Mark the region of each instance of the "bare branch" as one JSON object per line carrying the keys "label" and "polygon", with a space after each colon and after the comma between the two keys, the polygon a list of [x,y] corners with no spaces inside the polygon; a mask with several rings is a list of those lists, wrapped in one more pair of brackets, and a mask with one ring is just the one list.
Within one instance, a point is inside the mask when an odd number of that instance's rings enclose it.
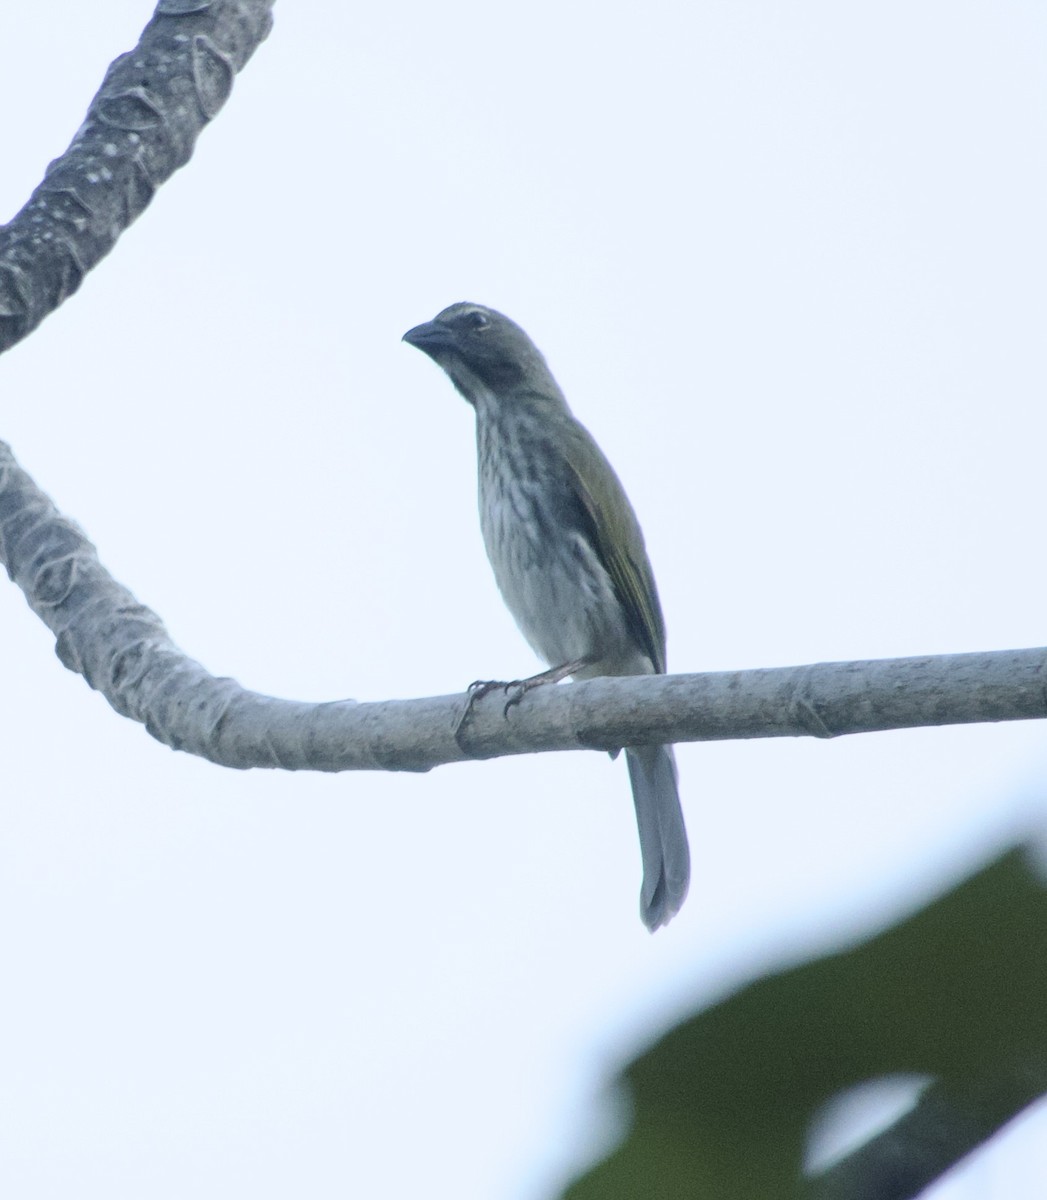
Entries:
{"label": "bare branch", "polygon": [[624,745],[759,737],[830,736],[907,727],[1042,718],[1047,714],[1044,685],[1047,650],[1034,649],[705,674],[602,679],[537,690],[505,717],[501,692],[480,700],[456,739],[454,729],[463,709],[463,696],[362,704],[346,701],[312,704],[280,700],[244,690],[233,680],[213,677],[174,646],[160,619],[107,573],[82,530],[60,514],[0,442],[0,558],[34,610],[56,636],[59,659],[100,691],[118,712],[139,721],[162,743],[227,766],[338,771],[357,769],[426,770],[441,763],[523,753],[584,748],[610,750]]}
{"label": "bare branch", "polygon": [[[164,744],[233,768],[427,770],[440,763],[529,752],[734,738],[836,735],[919,726],[1042,718],[1047,715],[1046,650],[1036,649],[710,674],[599,680],[536,692],[506,716],[498,693],[479,703],[459,730],[464,696],[366,704],[292,702],[252,693],[230,679],[213,676],[174,646],[160,619],[106,572],[84,532],[61,515],[0,442],[0,559],[55,637],[59,659]],[[136,48],[112,63],[80,129],[21,211],[0,230],[0,353],[16,344],[75,291],[171,174],[189,160],[200,132],[225,104],[234,79],[271,29],[273,0],[160,0]],[[1016,1069],[977,1089],[932,1085],[909,1115],[809,1184],[811,1200],[899,1200],[913,1196],[1045,1091],[1047,1074],[1041,1064]]]}
{"label": "bare branch", "polygon": [[86,272],[111,250],[118,237],[144,209],[161,183],[188,161],[202,127],[219,111],[231,91],[233,79],[271,29],[273,0],[161,0],[137,47],[114,61],[67,152],[49,165],[45,178],[22,210],[0,232],[0,354],[23,338],[80,286]]}

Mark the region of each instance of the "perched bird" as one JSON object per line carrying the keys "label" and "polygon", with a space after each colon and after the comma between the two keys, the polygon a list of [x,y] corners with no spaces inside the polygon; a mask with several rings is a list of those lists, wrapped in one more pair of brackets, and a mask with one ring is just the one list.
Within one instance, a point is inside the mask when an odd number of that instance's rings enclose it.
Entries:
{"label": "perched bird", "polygon": [[[616,474],[588,431],[574,418],[541,353],[518,325],[498,312],[474,303],[456,303],[405,334],[403,340],[424,352],[442,368],[476,413],[479,511],[486,550],[505,603],[532,648],[552,668],[534,681],[665,672],[666,668],[664,621],[640,526]],[[687,892],[690,870],[688,842],[679,799],[672,746],[626,747],[643,863],[640,916],[652,932],[679,911]]]}

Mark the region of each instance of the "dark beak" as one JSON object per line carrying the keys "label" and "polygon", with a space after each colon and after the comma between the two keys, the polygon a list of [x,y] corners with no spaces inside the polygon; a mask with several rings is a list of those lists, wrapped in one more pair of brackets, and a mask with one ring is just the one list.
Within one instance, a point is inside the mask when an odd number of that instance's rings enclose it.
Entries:
{"label": "dark beak", "polygon": [[430,355],[453,347],[453,334],[445,325],[432,321],[414,327],[404,334],[402,340]]}

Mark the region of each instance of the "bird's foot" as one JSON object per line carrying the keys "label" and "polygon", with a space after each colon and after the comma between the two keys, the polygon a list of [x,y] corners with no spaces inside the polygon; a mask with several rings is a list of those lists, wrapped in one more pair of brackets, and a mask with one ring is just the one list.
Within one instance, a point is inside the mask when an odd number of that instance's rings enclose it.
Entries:
{"label": "bird's foot", "polygon": [[507,688],[511,685],[502,681],[490,680],[476,680],[469,684],[466,690],[465,702],[452,730],[453,737],[460,748],[465,749],[462,744],[460,735],[471,714],[476,703],[492,691],[502,688]]}
{"label": "bird's foot", "polygon": [[510,709],[518,704],[529,691],[547,684],[558,683],[589,665],[589,659],[577,659],[526,678],[507,681],[491,680],[477,680],[468,685],[465,705],[454,726],[453,736],[461,747],[460,734],[476,703],[493,691],[502,690],[507,697],[503,707],[503,717],[507,718]]}
{"label": "bird's foot", "polygon": [[528,692],[548,684],[556,684],[590,664],[588,659],[578,659],[549,669],[527,678],[510,681],[502,685],[508,698],[503,708],[503,716],[507,717],[510,709],[518,704]]}
{"label": "bird's foot", "polygon": [[492,691],[500,689],[507,689],[514,685],[510,682],[495,680],[476,680],[468,685],[467,692],[470,707]]}

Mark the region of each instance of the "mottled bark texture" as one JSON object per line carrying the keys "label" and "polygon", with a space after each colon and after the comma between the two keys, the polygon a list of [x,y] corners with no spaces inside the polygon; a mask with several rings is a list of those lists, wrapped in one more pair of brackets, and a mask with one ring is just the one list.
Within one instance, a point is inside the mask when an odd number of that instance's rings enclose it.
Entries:
{"label": "mottled bark texture", "polygon": [[[697,675],[603,679],[537,691],[504,716],[501,694],[488,695],[467,713],[461,696],[371,704],[306,704],[268,698],[211,675],[172,644],[160,619],[108,575],[83,532],[56,510],[0,442],[0,560],[56,637],[59,659],[164,744],[236,768],[425,770],[440,763],[505,754],[712,739],[793,736],[826,736],[915,726],[1042,718],[1046,714],[1044,649]],[[201,128],[222,108],[237,73],[270,30],[272,0],[161,0],[136,49],[113,62],[79,132],[19,213],[0,232],[0,353],[19,342],[72,293],[173,172],[188,161]],[[934,1087],[907,1118],[810,1184],[816,1200],[888,1200],[913,1195],[1043,1091],[1043,1071],[1002,1071],[979,1095],[955,1096]]]}
{"label": "mottled bark texture", "polygon": [[161,0],[135,49],[113,61],[81,127],[66,152],[48,166],[45,178],[22,210],[0,232],[0,354],[22,339],[79,287],[87,271],[111,250],[119,236],[147,206],[159,185],[188,160],[202,127],[218,112],[231,92],[233,79],[271,29],[273,0]]}
{"label": "mottled bark texture", "polygon": [[504,694],[498,690],[479,701],[456,732],[463,709],[462,696],[356,705],[345,701],[316,705],[278,700],[246,691],[230,679],[214,678],[172,644],[160,619],[109,576],[82,530],[59,513],[0,442],[0,558],[34,610],[56,635],[59,659],[100,691],[117,711],[143,723],[157,740],[227,766],[325,770],[376,769],[426,770],[440,763],[529,752],[739,738],[836,735],[920,726],[1041,718],[1047,714],[1044,686],[1047,650],[1035,649],[703,674],[600,679],[534,691],[504,715]]}

